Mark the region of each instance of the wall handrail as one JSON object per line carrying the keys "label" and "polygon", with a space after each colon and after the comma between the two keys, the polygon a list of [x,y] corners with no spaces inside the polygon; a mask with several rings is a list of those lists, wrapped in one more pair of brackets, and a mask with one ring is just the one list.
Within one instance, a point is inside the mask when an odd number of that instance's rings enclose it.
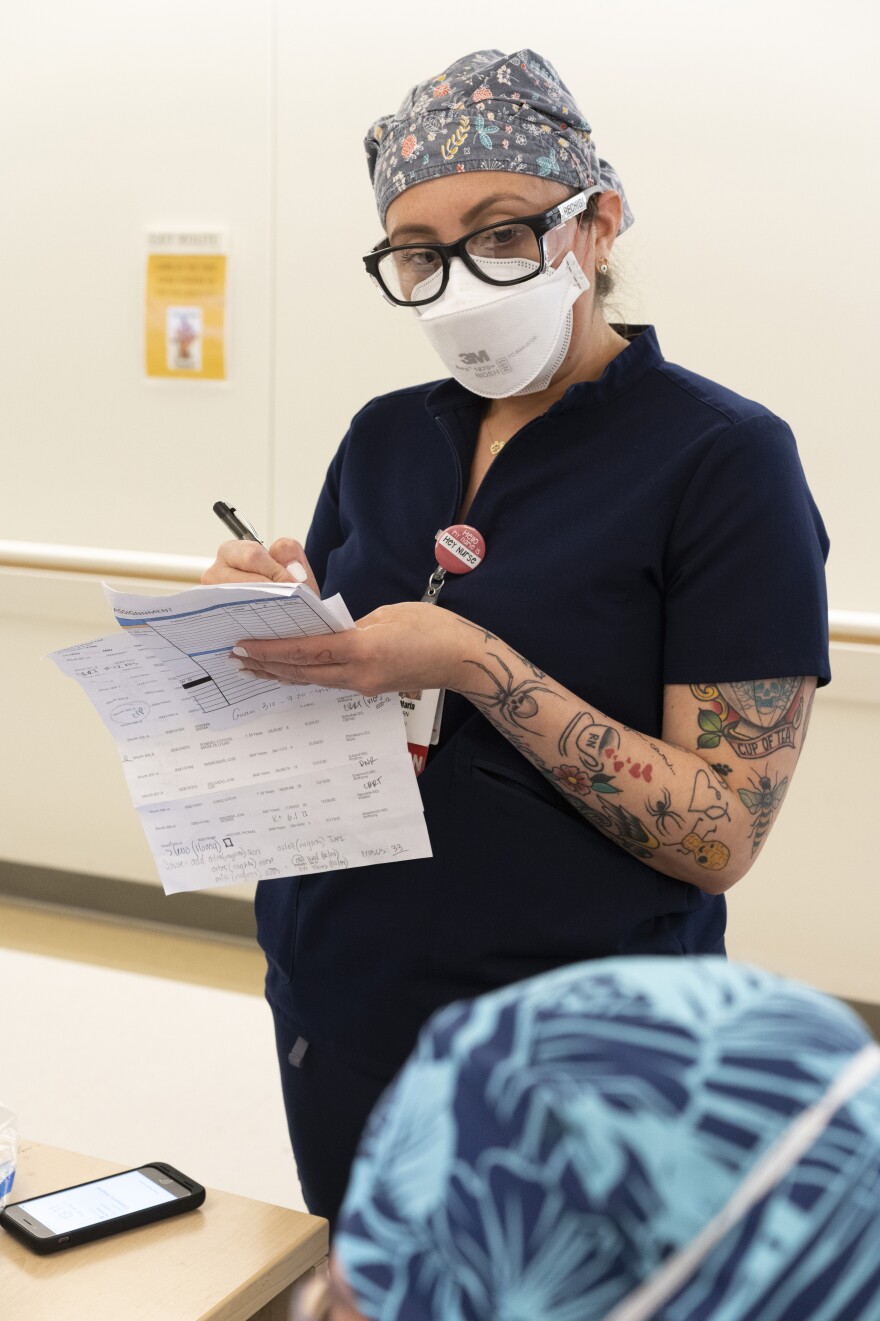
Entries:
{"label": "wall handrail", "polygon": [[831,641],[839,643],[846,642],[868,644],[880,644],[880,613],[833,609],[829,609],[829,629]]}
{"label": "wall handrail", "polygon": [[0,540],[0,567],[129,577],[178,581],[184,583],[199,583],[202,573],[212,561],[209,557],[191,556],[56,544]]}
{"label": "wall handrail", "polygon": [[[99,575],[111,575],[186,583],[198,583],[202,573],[212,561],[209,557],[165,554],[160,553],[5,540],[0,540],[0,568],[15,568]],[[829,630],[832,642],[880,645],[880,612],[829,609]]]}

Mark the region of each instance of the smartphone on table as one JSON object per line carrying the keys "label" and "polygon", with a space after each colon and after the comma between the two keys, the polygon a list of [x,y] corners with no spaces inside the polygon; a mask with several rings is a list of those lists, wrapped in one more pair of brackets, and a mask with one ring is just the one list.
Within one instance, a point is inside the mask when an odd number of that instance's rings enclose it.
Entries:
{"label": "smartphone on table", "polygon": [[205,1200],[205,1188],[167,1163],[153,1162],[138,1168],[108,1176],[8,1205],[0,1214],[0,1225],[36,1251],[44,1255],[199,1208]]}

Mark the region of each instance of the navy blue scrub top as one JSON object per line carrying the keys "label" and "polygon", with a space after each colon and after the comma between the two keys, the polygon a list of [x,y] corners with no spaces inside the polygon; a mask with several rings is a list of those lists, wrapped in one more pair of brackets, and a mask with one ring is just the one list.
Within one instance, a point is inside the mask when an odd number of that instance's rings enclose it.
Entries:
{"label": "navy blue scrub top", "polygon": [[[513,436],[489,468],[466,518],[486,538],[487,557],[475,572],[446,579],[438,605],[486,627],[597,710],[652,738],[661,736],[663,686],[806,674],[830,679],[824,565],[829,544],[787,425],[764,408],[664,360],[652,328],[643,328],[597,381],[572,385],[560,401]],[[434,857],[260,883],[257,898],[258,935],[268,957],[267,996],[297,1030],[355,1066],[388,1071],[402,1063],[422,1023],[436,1007],[573,961],[623,953],[705,953],[723,950],[726,901],[653,870],[590,826],[464,697],[447,693],[440,741],[419,780]],[[434,564],[434,535],[457,520],[485,401],[448,379],[376,398],[357,414],[329,470],[305,549],[325,596],[340,591],[356,620],[382,604],[420,599]]]}

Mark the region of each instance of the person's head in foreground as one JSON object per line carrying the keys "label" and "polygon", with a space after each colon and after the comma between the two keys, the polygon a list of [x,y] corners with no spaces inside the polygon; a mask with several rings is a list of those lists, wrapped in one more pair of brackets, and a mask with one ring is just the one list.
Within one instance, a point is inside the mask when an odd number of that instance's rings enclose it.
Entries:
{"label": "person's head in foreground", "polygon": [[411,1058],[374,1112],[356,1159],[335,1242],[335,1271],[350,1287],[354,1311],[339,1303],[330,1315],[392,1321],[633,1321],[639,1318],[727,1321],[866,1321],[880,1316],[880,1053],[859,1019],[843,1005],[805,986],[718,958],[629,957],[567,967],[439,1012],[424,1029]]}
{"label": "person's head in foreground", "polygon": [[597,154],[590,126],[551,64],[528,49],[509,55],[491,49],[468,55],[411,89],[397,113],[376,121],[364,140],[379,214],[387,236],[363,261],[388,302],[413,311],[451,374],[472,393],[495,399],[535,393],[595,374],[624,344],[600,315],[601,304],[611,287],[610,252],[617,235],[633,221],[617,172]]}

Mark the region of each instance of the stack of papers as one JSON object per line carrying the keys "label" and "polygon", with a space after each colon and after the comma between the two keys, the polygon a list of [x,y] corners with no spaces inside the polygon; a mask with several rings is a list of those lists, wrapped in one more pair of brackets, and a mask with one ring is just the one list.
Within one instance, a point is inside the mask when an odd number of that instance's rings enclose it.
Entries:
{"label": "stack of papers", "polygon": [[289,638],[336,632],[352,627],[352,619],[339,597],[323,602],[306,587],[245,584],[195,588],[175,595],[158,597],[105,590],[122,631],[53,653],[50,658],[81,686],[115,739],[130,791],[167,893],[428,856],[431,851],[397,693],[370,697],[339,689],[285,684],[241,672],[229,655],[232,646],[245,638]]}

